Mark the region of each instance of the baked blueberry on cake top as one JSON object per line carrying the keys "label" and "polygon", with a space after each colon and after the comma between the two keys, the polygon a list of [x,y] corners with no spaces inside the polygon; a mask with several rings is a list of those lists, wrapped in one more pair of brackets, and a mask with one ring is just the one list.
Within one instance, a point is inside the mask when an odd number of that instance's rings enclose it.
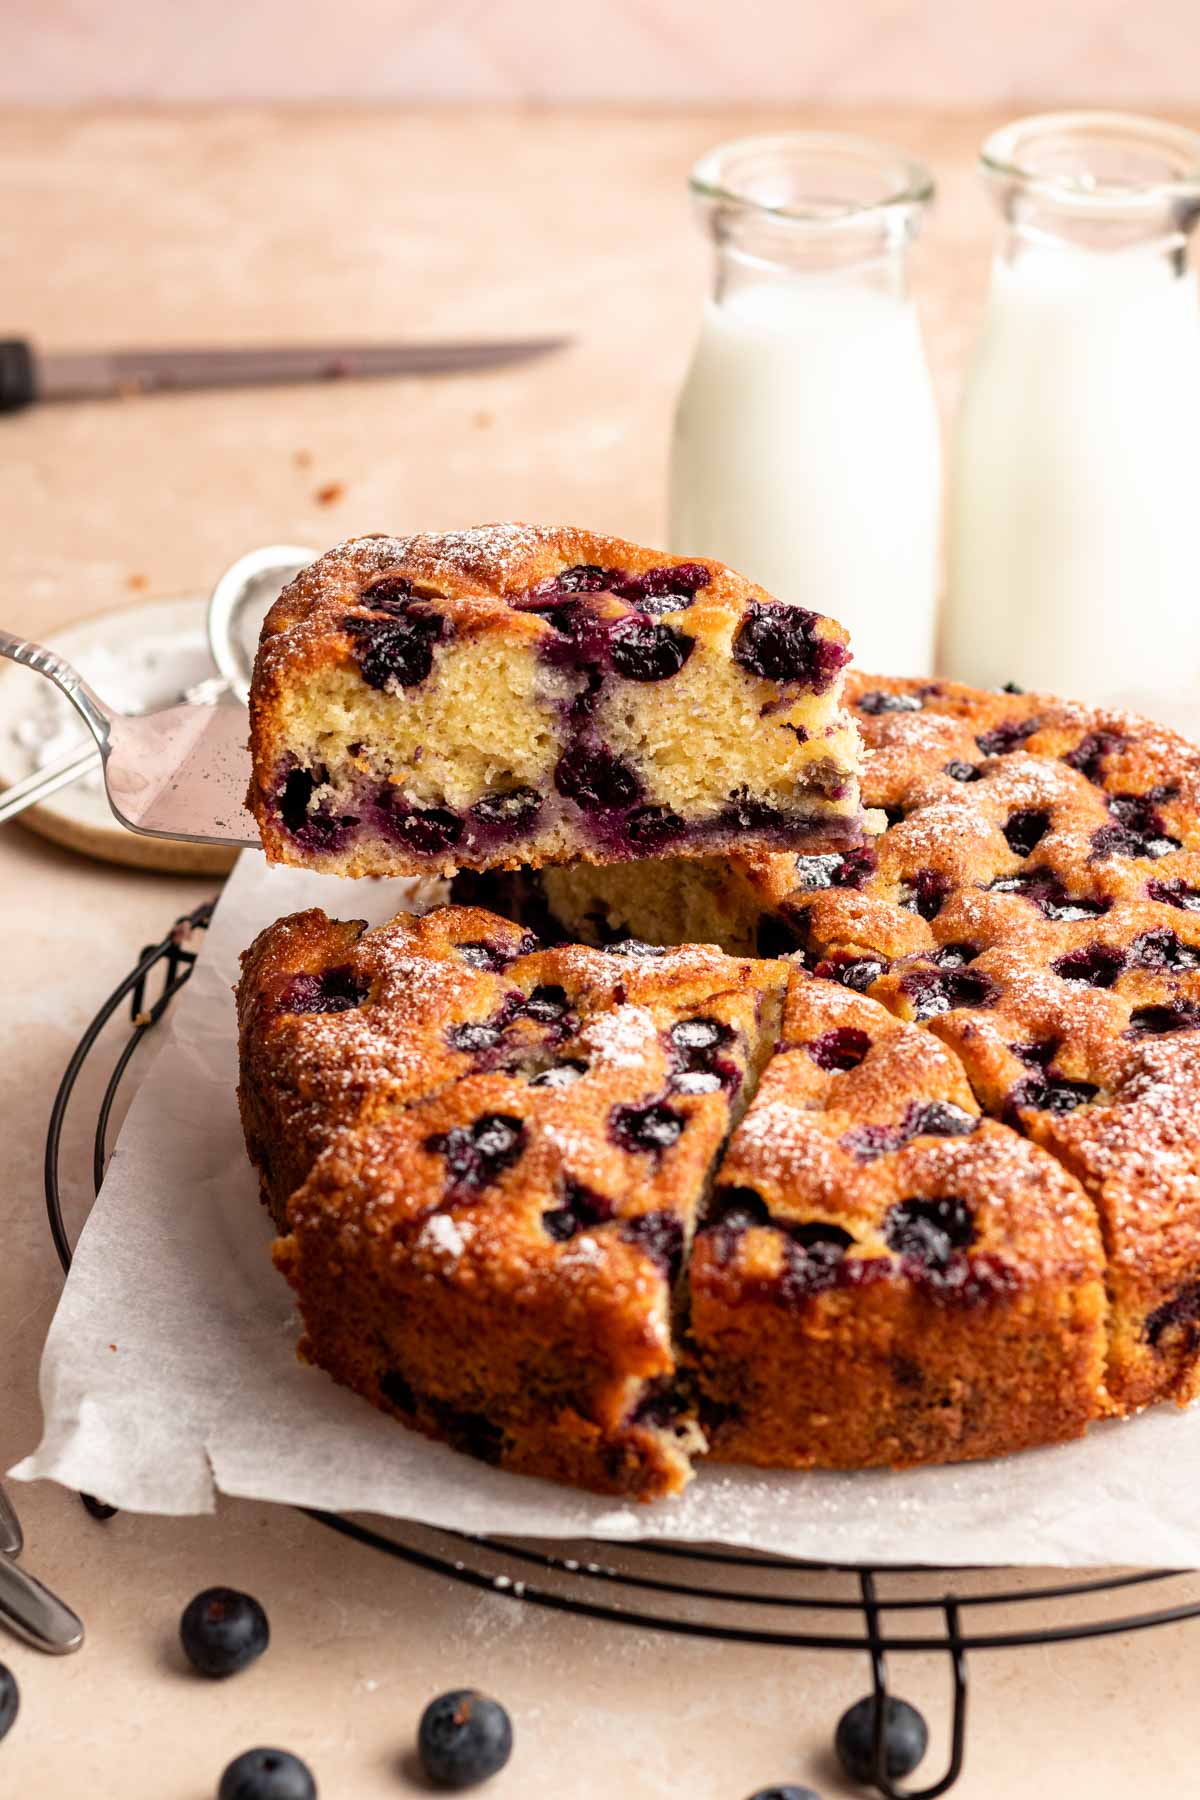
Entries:
{"label": "baked blueberry on cake top", "polygon": [[342,545],[302,572],[277,600],[264,625],[251,694],[252,809],[269,858],[348,875],[432,872],[582,859],[605,862],[746,848],[845,848],[859,840],[858,739],[840,696],[849,653],[842,627],[800,606],[781,603],[716,562],[674,558],[596,533],[521,526],[492,526],[440,536],[367,537]]}

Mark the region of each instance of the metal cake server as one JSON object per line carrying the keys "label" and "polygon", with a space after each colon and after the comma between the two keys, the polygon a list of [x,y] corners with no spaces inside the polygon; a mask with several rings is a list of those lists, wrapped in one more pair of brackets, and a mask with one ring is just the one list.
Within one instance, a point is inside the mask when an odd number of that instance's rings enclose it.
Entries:
{"label": "metal cake server", "polygon": [[84,1640],[84,1627],[78,1616],[41,1583],[21,1569],[14,1560],[23,1549],[23,1534],[14,1508],[0,1484],[0,1623],[35,1647],[52,1654],[66,1654],[78,1649]]}
{"label": "metal cake server", "polygon": [[129,830],[143,835],[199,842],[252,846],[259,842],[257,830],[243,803],[250,772],[246,714],[241,706],[184,703],[154,712],[131,716],[107,705],[67,660],[48,648],[0,630],[0,654],[49,678],[75,707],[93,737],[100,754],[107,797],[114,816]]}
{"label": "metal cake server", "polygon": [[99,750],[108,800],[115,817],[130,830],[147,836],[251,846],[259,842],[257,830],[243,803],[250,774],[245,706],[215,704],[228,689],[245,702],[261,620],[283,587],[319,553],[296,545],[271,545],[246,554],[227,570],[213,591],[208,610],[208,636],[220,677],[190,691],[187,702],[153,712],[132,715],[108,706],[67,660],[48,648],[0,631],[0,654],[51,679],[78,711]]}

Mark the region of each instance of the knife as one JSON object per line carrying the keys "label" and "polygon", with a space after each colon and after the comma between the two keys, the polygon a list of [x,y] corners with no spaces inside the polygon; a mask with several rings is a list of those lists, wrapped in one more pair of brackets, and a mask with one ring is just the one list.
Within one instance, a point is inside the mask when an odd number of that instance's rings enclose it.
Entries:
{"label": "knife", "polygon": [[285,347],[130,349],[43,353],[23,337],[0,340],[0,412],[17,411],[37,401],[97,399],[165,392],[405,375],[427,375],[499,368],[538,358],[567,345],[569,338],[555,337],[465,342],[370,344],[331,344]]}

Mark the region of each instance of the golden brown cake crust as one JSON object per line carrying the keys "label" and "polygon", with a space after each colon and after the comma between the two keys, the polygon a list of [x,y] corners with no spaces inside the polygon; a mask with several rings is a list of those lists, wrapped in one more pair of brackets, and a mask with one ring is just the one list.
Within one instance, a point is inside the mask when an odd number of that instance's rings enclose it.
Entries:
{"label": "golden brown cake crust", "polygon": [[728,848],[735,843],[845,846],[861,837],[857,736],[839,698],[848,654],[845,631],[831,620],[778,602],[718,562],[675,558],[612,537],[568,528],[497,525],[441,535],[365,537],[339,546],[296,576],[265,620],[250,696],[252,780],[248,797],[268,858],[350,875],[441,872],[582,858],[602,862]]}

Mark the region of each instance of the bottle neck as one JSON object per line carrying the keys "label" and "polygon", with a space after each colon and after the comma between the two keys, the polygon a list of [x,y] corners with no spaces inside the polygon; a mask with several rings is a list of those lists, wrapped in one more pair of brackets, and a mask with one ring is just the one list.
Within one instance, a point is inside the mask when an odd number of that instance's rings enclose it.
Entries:
{"label": "bottle neck", "polygon": [[714,232],[714,251],[712,297],[717,305],[735,304],[751,291],[776,294],[781,304],[824,290],[867,292],[904,302],[909,296],[908,237],[877,232],[852,243],[835,234],[809,233],[803,241],[780,245],[747,240],[745,234],[722,237]]}

